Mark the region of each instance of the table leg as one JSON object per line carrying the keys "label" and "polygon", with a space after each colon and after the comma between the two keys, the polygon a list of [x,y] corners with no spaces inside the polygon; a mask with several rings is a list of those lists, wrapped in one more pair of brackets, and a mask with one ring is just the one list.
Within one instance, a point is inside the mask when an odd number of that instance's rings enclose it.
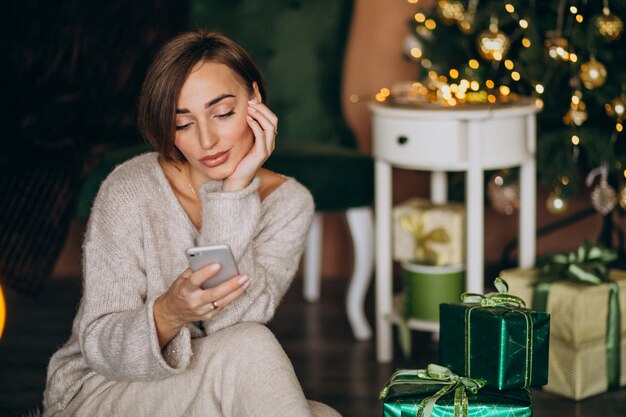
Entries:
{"label": "table leg", "polygon": [[522,268],[531,268],[535,262],[536,240],[536,166],[535,158],[536,138],[536,119],[534,114],[526,117],[527,143],[527,147],[529,154],[528,158],[524,161],[520,168],[520,202],[519,225],[519,266]]}
{"label": "table leg", "polygon": [[391,240],[392,216],[392,167],[384,161],[375,161],[375,213],[376,279],[375,283],[376,293],[376,330],[377,356],[378,362],[390,362],[393,357],[392,343],[393,331],[390,316],[392,312],[392,300],[393,296]]}
{"label": "table leg", "polygon": [[445,204],[447,201],[447,175],[445,171],[432,171],[430,179],[430,197],[431,201],[435,204]]}
{"label": "table leg", "polygon": [[468,121],[468,167],[466,175],[466,211],[467,215],[466,246],[466,285],[467,291],[482,294],[484,290],[484,197],[483,171],[481,161],[481,121]]}

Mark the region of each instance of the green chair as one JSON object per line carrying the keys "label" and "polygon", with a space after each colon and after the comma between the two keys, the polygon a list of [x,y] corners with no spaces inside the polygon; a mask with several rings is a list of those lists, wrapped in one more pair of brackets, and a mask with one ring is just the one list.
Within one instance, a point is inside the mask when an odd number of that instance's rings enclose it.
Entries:
{"label": "green chair", "polygon": [[[352,11],[352,0],[301,1],[297,0],[237,0],[229,2],[214,0],[191,0],[192,30],[198,27],[221,31],[243,45],[255,59],[267,83],[269,106],[279,117],[279,132],[275,151],[266,164],[267,168],[297,179],[310,190],[316,203],[316,212],[307,241],[304,257],[304,298],[309,301],[318,300],[320,293],[323,213],[345,211],[351,234],[354,252],[353,271],[346,299],[347,314],[356,339],[365,340],[371,338],[371,330],[363,310],[363,303],[372,277],[374,256],[372,203],[373,199],[373,160],[357,151],[355,139],[343,118],[340,98],[343,60]],[[94,172],[99,178],[85,184],[89,189],[81,196],[82,208],[90,206],[94,193],[94,184],[101,180],[102,174],[130,155],[121,151],[116,155],[108,155]]]}

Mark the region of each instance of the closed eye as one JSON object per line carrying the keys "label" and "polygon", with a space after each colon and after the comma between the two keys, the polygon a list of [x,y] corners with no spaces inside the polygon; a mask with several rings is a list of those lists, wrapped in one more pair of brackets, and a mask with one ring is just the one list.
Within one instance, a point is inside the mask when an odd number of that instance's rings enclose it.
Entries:
{"label": "closed eye", "polygon": [[177,125],[176,127],[176,131],[185,131],[191,128],[192,123],[188,123],[184,125]]}
{"label": "closed eye", "polygon": [[228,112],[223,114],[217,115],[215,117],[221,120],[224,120],[235,114],[234,110],[232,110]]}

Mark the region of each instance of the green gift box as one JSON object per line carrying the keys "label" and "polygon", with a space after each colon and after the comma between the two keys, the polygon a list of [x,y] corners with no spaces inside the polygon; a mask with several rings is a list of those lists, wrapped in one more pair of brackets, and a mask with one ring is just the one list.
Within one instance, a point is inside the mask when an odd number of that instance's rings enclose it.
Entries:
{"label": "green gift box", "polygon": [[403,289],[405,305],[405,317],[433,321],[439,321],[439,304],[444,303],[450,303],[460,299],[465,285],[465,277],[464,268],[459,266],[432,266],[404,262],[402,268],[404,285]]}
{"label": "green gift box", "polygon": [[380,397],[383,401],[383,417],[457,417],[479,416],[486,417],[530,417],[532,413],[532,400],[530,392],[526,389],[518,389],[503,391],[483,387],[483,381],[462,377],[451,373],[449,369],[431,364],[424,370],[400,370],[394,373],[382,391]]}
{"label": "green gift box", "polygon": [[483,297],[480,303],[466,303],[440,304],[440,332],[439,351],[441,364],[460,374],[471,377],[484,379],[487,385],[501,390],[546,385],[548,378],[548,365],[550,314],[544,311],[529,310],[520,306],[524,302],[517,297],[507,294],[490,293],[485,296],[473,294],[463,294],[475,297]]}

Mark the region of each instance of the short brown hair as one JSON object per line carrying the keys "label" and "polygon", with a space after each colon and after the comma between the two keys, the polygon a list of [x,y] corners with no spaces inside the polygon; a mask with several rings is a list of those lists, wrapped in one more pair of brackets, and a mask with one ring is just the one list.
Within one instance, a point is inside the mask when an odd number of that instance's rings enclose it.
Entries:
{"label": "short brown hair", "polygon": [[266,91],[262,77],[252,58],[238,43],[218,32],[209,32],[204,29],[181,34],[168,41],[156,54],[149,68],[141,90],[138,112],[138,129],[144,139],[154,147],[156,151],[169,161],[184,160],[183,156],[174,145],[176,114],[176,106],[183,84],[191,70],[200,61],[210,61],[224,64],[234,71],[251,93],[255,81],[264,102],[266,99]]}

